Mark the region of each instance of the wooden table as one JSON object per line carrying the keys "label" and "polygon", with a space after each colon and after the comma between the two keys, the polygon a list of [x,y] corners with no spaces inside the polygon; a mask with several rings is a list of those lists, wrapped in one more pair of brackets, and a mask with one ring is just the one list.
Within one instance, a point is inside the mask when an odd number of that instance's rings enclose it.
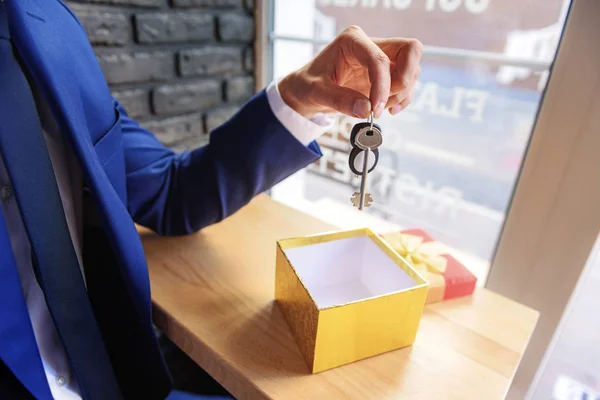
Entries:
{"label": "wooden table", "polygon": [[479,289],[474,296],[426,306],[415,344],[411,347],[391,352],[318,374],[311,375],[279,310],[273,300],[276,239],[328,231],[336,228],[275,202],[266,196],[259,196],[249,205],[230,218],[195,235],[172,238],[161,238],[146,232],[141,232],[148,260],[154,305],[155,322],[171,339],[238,399],[403,399],[502,399],[506,392],[537,321],[537,312],[484,289]]}

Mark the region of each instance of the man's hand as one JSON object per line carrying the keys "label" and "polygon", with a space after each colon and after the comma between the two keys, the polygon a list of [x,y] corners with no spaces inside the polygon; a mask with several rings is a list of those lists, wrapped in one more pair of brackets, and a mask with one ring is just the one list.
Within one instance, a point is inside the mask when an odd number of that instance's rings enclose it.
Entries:
{"label": "man's hand", "polygon": [[422,54],[422,45],[417,39],[393,38],[387,39],[369,38],[362,29],[356,26],[350,26],[312,60],[308,64],[281,80],[278,87],[284,102],[304,116],[310,118],[318,113],[340,112],[354,117],[366,118],[372,110],[377,119],[386,108],[392,115],[407,107],[411,100],[415,84],[420,74],[419,64]]}

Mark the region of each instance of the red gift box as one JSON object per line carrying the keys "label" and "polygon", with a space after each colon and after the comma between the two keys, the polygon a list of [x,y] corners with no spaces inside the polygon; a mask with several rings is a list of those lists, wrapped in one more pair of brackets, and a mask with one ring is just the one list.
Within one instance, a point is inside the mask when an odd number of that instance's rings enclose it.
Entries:
{"label": "red gift box", "polygon": [[426,232],[420,229],[408,229],[397,232],[391,232],[380,235],[398,254],[406,259],[430,284],[426,303],[430,303],[465,296],[471,295],[475,289],[477,278],[462,264],[458,260],[448,253],[446,247],[437,241]]}

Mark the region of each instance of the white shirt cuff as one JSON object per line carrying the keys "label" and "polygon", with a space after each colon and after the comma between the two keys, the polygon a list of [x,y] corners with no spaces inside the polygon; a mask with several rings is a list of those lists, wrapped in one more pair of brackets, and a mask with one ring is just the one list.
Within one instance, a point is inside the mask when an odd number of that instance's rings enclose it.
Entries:
{"label": "white shirt cuff", "polygon": [[278,87],[279,80],[274,80],[267,86],[266,93],[269,104],[275,116],[290,133],[305,146],[307,146],[323,134],[332,126],[334,121],[332,117],[328,117],[323,114],[319,114],[310,119],[303,116],[286,104],[281,97]]}

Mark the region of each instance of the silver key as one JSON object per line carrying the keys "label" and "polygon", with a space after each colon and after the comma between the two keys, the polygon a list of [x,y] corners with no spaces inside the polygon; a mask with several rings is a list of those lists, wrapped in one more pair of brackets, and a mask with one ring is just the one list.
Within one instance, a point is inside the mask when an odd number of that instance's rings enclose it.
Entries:
{"label": "silver key", "polygon": [[359,148],[364,150],[363,165],[361,179],[360,192],[354,193],[351,199],[354,206],[361,210],[372,205],[373,199],[371,194],[367,192],[367,186],[369,170],[369,157],[372,151],[378,148],[383,143],[383,137],[380,130],[373,126],[373,113],[370,114],[370,127],[366,127],[360,130],[356,135],[354,145]]}
{"label": "silver key", "polygon": [[359,131],[356,136],[354,145],[359,148],[363,150],[374,150],[381,146],[383,139],[382,134],[378,128],[371,125],[371,128],[367,127],[364,128]]}

